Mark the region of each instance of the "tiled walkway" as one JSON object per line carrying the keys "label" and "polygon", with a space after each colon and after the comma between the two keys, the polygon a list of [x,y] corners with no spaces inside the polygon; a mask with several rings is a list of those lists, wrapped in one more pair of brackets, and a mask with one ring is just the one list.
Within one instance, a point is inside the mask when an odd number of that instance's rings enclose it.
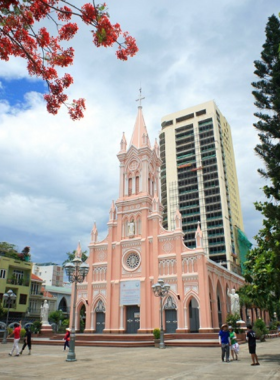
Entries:
{"label": "tiled walkway", "polygon": [[259,380],[280,379],[280,337],[257,345],[257,351],[260,361],[260,366],[252,367],[247,345],[241,345],[240,360],[228,363],[223,363],[220,358],[220,348],[199,348],[169,347],[163,350],[152,347],[142,348],[86,347],[76,347],[77,362],[65,362],[67,354],[63,350],[63,341],[60,346],[54,346],[34,345],[32,355],[28,356],[26,351],[19,357],[9,357],[8,353],[11,348],[12,344],[0,344],[0,380],[25,379],[36,379],[41,380],[45,379],[62,380],[102,379],[135,380],[141,379],[146,380],[180,380],[184,379],[191,380],[225,380]]}

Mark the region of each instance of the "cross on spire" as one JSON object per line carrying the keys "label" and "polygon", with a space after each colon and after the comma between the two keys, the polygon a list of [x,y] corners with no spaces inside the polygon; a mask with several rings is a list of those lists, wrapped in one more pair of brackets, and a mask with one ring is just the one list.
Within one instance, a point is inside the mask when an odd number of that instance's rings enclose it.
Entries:
{"label": "cross on spire", "polygon": [[141,107],[141,100],[145,99],[145,97],[141,97],[142,93],[142,89],[140,87],[139,92],[139,98],[135,100],[138,102],[139,102],[139,107]]}

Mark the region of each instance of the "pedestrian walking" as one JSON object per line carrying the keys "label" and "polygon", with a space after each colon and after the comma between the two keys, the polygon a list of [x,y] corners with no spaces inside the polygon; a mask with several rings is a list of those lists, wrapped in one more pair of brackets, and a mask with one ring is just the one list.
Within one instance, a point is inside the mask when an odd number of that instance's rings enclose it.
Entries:
{"label": "pedestrian walking", "polygon": [[230,325],[229,328],[230,337],[231,345],[231,352],[232,360],[238,360],[239,346],[239,344],[237,342],[237,338],[235,333],[232,327]]}
{"label": "pedestrian walking", "polygon": [[70,333],[71,329],[70,331],[70,328],[67,328],[66,331],[66,333],[64,337],[65,342],[64,345],[64,352],[66,349],[67,346],[69,350]]}
{"label": "pedestrian walking", "polygon": [[251,366],[260,365],[256,352],[256,335],[254,331],[252,329],[252,325],[248,324],[250,325],[247,325],[247,332],[246,339],[248,342],[249,353],[251,354],[252,361]]}
{"label": "pedestrian walking", "polygon": [[13,335],[14,336],[14,340],[12,349],[10,353],[9,352],[9,356],[12,356],[15,349],[16,351],[16,355],[14,356],[19,356],[19,346],[18,344],[20,340],[21,322],[21,320],[19,323],[15,323],[14,325],[14,329],[12,333],[8,335],[7,339],[8,338]]}
{"label": "pedestrian walking", "polygon": [[227,324],[223,324],[219,333],[219,343],[221,347],[221,356],[223,363],[225,360],[225,356],[226,358],[226,362],[229,362],[229,349],[231,344],[230,341],[230,335],[228,330],[228,326]]}
{"label": "pedestrian walking", "polygon": [[27,345],[29,350],[28,355],[31,355],[31,332],[29,328],[27,327],[26,326],[26,331],[24,339],[24,343],[22,348],[20,352],[21,355]]}

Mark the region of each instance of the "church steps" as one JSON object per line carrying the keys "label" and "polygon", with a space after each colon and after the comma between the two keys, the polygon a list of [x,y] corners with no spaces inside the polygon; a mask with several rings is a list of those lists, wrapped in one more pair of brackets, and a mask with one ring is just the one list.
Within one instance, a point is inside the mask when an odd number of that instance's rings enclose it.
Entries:
{"label": "church steps", "polygon": [[[154,340],[146,341],[109,341],[111,340],[105,341],[92,341],[76,340],[75,346],[100,347],[124,347],[122,348],[131,347],[129,348],[138,347],[154,347]],[[165,345],[168,347],[218,347],[219,345],[217,341],[209,340],[185,340],[165,340]],[[59,346],[63,347],[63,341],[59,340],[43,340],[37,339],[33,340],[32,344],[39,345],[50,345]]]}
{"label": "church steps", "polygon": [[[76,340],[85,342],[92,341],[101,341],[99,342],[106,341],[116,341],[114,342],[121,341],[135,341],[139,342],[146,341],[153,341],[153,334],[76,334]],[[164,334],[164,340],[176,340],[180,339],[195,340],[193,339],[200,340],[210,339],[213,340],[218,340],[218,333],[176,333],[172,334]],[[57,335],[52,336],[51,340],[63,340],[64,335],[57,334]]]}
{"label": "church steps", "polygon": [[[152,334],[76,334],[76,346],[114,347],[154,347],[154,339]],[[181,333],[175,334],[164,334],[165,345],[168,347],[217,347],[219,346],[217,333]],[[33,339],[34,344],[46,345],[54,345],[63,346],[63,334],[56,334],[49,339],[40,337]],[[238,339],[239,343],[244,343],[244,341]]]}

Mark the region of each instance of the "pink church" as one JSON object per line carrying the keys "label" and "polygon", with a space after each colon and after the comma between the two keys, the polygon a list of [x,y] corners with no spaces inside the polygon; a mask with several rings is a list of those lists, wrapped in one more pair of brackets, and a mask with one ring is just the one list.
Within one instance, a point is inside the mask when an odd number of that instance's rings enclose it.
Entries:
{"label": "pink church", "polygon": [[76,330],[79,331],[81,307],[85,308],[85,333],[150,333],[155,328],[160,326],[160,300],[153,295],[152,286],[160,278],[170,285],[170,291],[163,301],[163,314],[165,333],[181,332],[216,332],[230,310],[230,301],[227,293],[227,289],[238,289],[244,282],[243,278],[208,259],[202,245],[202,232],[198,224],[196,235],[196,249],[190,249],[184,245],[180,210],[175,215],[175,230],[169,231],[162,228],[162,207],[159,196],[160,182],[159,176],[161,161],[157,141],[151,146],[141,107],[140,105],[129,147],[124,134],[121,140],[120,150],[117,156],[120,163],[119,197],[110,207],[107,238],[99,242],[96,223],[92,229],[88,261],[90,269],[84,283],[78,284],[75,322]]}

